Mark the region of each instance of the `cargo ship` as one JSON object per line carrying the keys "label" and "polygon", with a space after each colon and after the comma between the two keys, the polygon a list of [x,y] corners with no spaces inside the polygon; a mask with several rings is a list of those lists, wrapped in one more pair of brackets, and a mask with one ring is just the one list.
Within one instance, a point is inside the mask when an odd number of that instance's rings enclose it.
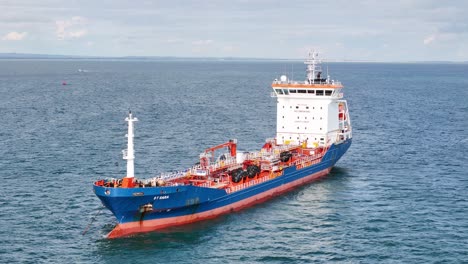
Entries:
{"label": "cargo ship", "polygon": [[311,52],[305,61],[306,69],[305,80],[295,81],[283,75],[273,81],[271,96],[277,100],[277,129],[275,137],[267,139],[260,150],[247,152],[237,150],[237,140],[233,139],[219,145],[208,148],[201,153],[194,166],[182,171],[162,174],[152,178],[142,179],[136,178],[134,174],[134,124],[138,119],[130,112],[125,120],[128,124],[127,141],[127,149],[123,151],[123,158],[127,163],[126,176],[120,179],[112,178],[98,180],[93,183],[94,191],[105,207],[109,209],[117,219],[117,225],[106,237],[111,238],[118,238],[214,218],[226,214],[260,203],[305,184],[326,176],[338,160],[345,154],[352,142],[352,129],[347,102],[343,97],[343,85],[329,76],[324,77],[318,52]]}

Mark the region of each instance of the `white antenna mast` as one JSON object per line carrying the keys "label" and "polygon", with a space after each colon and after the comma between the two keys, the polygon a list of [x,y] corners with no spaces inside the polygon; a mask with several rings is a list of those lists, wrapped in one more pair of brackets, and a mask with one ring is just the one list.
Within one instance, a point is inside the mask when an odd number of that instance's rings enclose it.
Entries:
{"label": "white antenna mast", "polygon": [[134,178],[134,146],[133,141],[134,135],[133,122],[139,121],[137,120],[139,119],[132,117],[131,111],[129,111],[129,116],[124,120],[128,122],[128,132],[126,136],[127,136],[128,140],[127,146],[127,150],[123,150],[123,159],[127,159],[127,173],[126,178]]}
{"label": "white antenna mast", "polygon": [[307,71],[306,69],[307,75],[307,81],[311,84],[315,83],[315,79],[321,79],[320,75],[321,73],[321,68],[320,66],[321,60],[318,59],[318,52],[314,51],[309,51],[309,56],[304,63],[305,64],[307,65]]}

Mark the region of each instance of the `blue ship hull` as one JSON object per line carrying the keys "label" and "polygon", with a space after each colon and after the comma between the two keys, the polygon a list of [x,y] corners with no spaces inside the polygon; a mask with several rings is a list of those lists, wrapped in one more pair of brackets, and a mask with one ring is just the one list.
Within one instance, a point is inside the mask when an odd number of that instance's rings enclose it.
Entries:
{"label": "blue ship hull", "polygon": [[331,169],[350,147],[352,139],[350,138],[337,145],[331,145],[319,163],[298,170],[295,165],[284,169],[283,175],[251,186],[237,191],[228,193],[225,189],[219,189],[200,187],[188,185],[160,187],[136,188],[113,188],[94,185],[94,191],[103,203],[116,217],[119,224],[107,237],[112,238],[126,236],[137,233],[156,230],[172,226],[181,225],[212,218],[262,202],[294,188],[315,180],[328,174]]}

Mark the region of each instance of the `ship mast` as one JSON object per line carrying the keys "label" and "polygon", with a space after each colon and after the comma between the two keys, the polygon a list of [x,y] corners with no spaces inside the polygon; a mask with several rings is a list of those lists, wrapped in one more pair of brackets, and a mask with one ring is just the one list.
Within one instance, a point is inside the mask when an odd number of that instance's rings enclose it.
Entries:
{"label": "ship mast", "polygon": [[129,116],[124,120],[129,123],[128,124],[128,132],[126,136],[128,138],[127,149],[128,150],[123,150],[123,159],[127,159],[127,173],[125,178],[131,178],[133,181],[134,175],[134,146],[133,141],[134,135],[133,122],[139,121],[137,120],[139,119],[132,117],[131,111],[129,111]]}
{"label": "ship mast", "polygon": [[309,56],[304,63],[305,64],[307,65],[307,71],[306,69],[307,76],[307,80],[309,84],[314,84],[316,80],[317,81],[320,82],[321,74],[321,68],[320,66],[321,60],[318,59],[318,52],[314,50],[315,51],[309,52]]}

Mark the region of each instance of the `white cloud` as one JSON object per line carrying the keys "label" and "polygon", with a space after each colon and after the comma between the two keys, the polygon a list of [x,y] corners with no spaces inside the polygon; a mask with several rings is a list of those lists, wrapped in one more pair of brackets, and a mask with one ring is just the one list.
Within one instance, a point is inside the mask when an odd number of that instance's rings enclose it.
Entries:
{"label": "white cloud", "polygon": [[436,36],[437,35],[433,34],[427,37],[423,40],[424,45],[429,45],[435,41],[436,40]]}
{"label": "white cloud", "polygon": [[15,41],[23,40],[26,37],[27,33],[28,32],[23,32],[21,33],[13,31],[14,32],[10,32],[3,37],[2,40]]}
{"label": "white cloud", "polygon": [[214,41],[209,39],[205,40],[200,40],[192,41],[192,52],[197,53],[205,53],[209,50],[210,50]]}
{"label": "white cloud", "polygon": [[71,38],[80,38],[86,35],[87,34],[87,30],[85,29],[81,29],[83,30],[79,30],[74,32],[69,32],[70,39]]}
{"label": "white cloud", "polygon": [[447,33],[441,32],[437,32],[426,37],[423,41],[424,45],[429,45],[437,43],[444,43],[446,44],[450,42],[457,42],[458,39],[462,38],[463,33],[453,33],[449,32]]}
{"label": "white cloud", "polygon": [[213,43],[213,40],[207,39],[209,40],[201,40],[193,41],[192,44],[194,45],[198,45],[196,46],[201,45],[199,46],[204,45],[209,45]]}
{"label": "white cloud", "polygon": [[86,28],[87,23],[88,25],[88,21],[85,17],[75,16],[68,20],[57,20],[56,23],[56,34],[58,39],[61,40],[80,38],[86,36],[88,32]]}
{"label": "white cloud", "polygon": [[[339,58],[360,59],[361,48],[375,50],[375,60],[436,60],[444,54],[444,60],[467,60],[468,32],[468,0],[445,1],[423,0],[377,1],[361,0],[353,2],[338,0],[316,3],[316,1],[296,0],[286,6],[264,0],[256,1],[241,0],[212,2],[187,0],[182,4],[172,1],[142,1],[136,6],[135,1],[117,0],[108,5],[109,1],[9,0],[0,0],[0,41],[1,51],[14,52],[85,54],[103,56],[116,56],[133,54],[187,56],[196,55],[217,56],[227,54],[232,56],[278,58],[304,58],[311,46],[322,52],[327,51],[328,57]],[[439,52],[428,53],[420,47],[437,48]],[[294,19],[277,20],[285,14],[294,14]],[[314,10],[313,14],[315,23],[310,24],[310,10]],[[334,19],[330,21],[328,10],[334,10]],[[77,43],[82,45],[62,45],[68,41]],[[391,48],[392,55],[380,51]],[[465,53],[455,53],[462,49]],[[50,41],[51,36],[56,43]]]}

